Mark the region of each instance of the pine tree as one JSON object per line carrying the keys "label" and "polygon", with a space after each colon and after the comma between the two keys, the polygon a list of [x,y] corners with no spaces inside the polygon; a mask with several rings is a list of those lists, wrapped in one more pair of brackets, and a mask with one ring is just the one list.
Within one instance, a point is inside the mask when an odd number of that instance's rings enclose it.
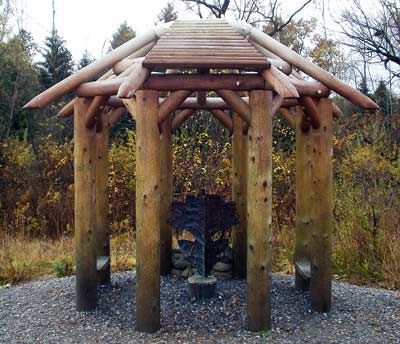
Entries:
{"label": "pine tree", "polygon": [[65,46],[65,42],[55,29],[53,29],[51,35],[46,38],[45,46],[43,54],[43,61],[39,62],[38,64],[40,75],[39,79],[42,88],[45,89],[57,83],[72,74],[73,68],[73,61],[71,53]]}
{"label": "pine tree", "polygon": [[160,22],[162,22],[167,23],[176,20],[178,16],[173,3],[172,2],[168,2],[166,6],[160,12],[158,16],[159,23]]}
{"label": "pine tree", "polygon": [[380,80],[377,88],[376,89],[374,94],[374,98],[376,102],[380,107],[380,111],[385,115],[389,113],[391,102],[391,97],[390,93],[383,80]]}
{"label": "pine tree", "polygon": [[129,40],[135,37],[136,33],[131,26],[130,27],[126,21],[122,22],[124,23],[121,23],[116,32],[112,35],[112,39],[110,43],[111,44],[111,48],[114,49],[118,47]]}
{"label": "pine tree", "polygon": [[94,60],[91,56],[89,52],[86,50],[85,50],[77,66],[78,70],[79,70],[85,67],[93,62]]}

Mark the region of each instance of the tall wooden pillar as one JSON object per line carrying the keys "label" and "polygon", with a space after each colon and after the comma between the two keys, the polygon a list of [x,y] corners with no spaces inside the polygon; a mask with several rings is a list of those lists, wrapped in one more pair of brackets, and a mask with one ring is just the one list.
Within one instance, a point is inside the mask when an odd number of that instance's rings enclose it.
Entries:
{"label": "tall wooden pillar", "polygon": [[238,114],[233,113],[233,119],[234,127],[232,141],[232,200],[236,203],[236,207],[239,218],[239,224],[233,228],[232,233],[233,265],[233,273],[236,278],[246,278],[247,262],[247,217],[246,194],[247,155],[247,135],[243,135],[243,121]]}
{"label": "tall wooden pillar", "polygon": [[145,332],[156,332],[160,327],[160,199],[160,135],[158,125],[158,92],[151,90],[136,92],[136,209],[136,254],[137,258],[136,275],[136,318],[137,330]]}
{"label": "tall wooden pillar", "polygon": [[296,265],[296,288],[303,290],[310,288],[311,296],[311,306],[315,311],[326,312],[330,310],[331,300],[331,280],[332,276],[331,265],[331,240],[333,221],[333,197],[332,162],[332,101],[328,99],[315,100],[320,124],[318,128],[304,126],[304,114],[301,109],[297,109],[298,115],[296,121],[296,156],[297,165],[296,188],[296,249],[295,253]]}
{"label": "tall wooden pillar", "polygon": [[248,327],[249,331],[263,331],[271,328],[271,244],[272,198],[272,92],[260,90],[250,91],[251,126],[248,133],[247,186],[247,234],[248,238],[247,259],[247,305]]}
{"label": "tall wooden pillar", "polygon": [[172,266],[172,228],[167,222],[171,205],[173,198],[173,172],[172,168],[173,162],[173,153],[171,129],[172,117],[168,115],[168,118],[162,122],[161,129],[161,145],[160,149],[161,161],[161,179],[160,188],[161,198],[160,221],[160,237],[161,244],[160,271],[161,275],[167,275],[171,272]]}
{"label": "tall wooden pillar", "polygon": [[96,145],[95,134],[95,129],[87,129],[85,125],[85,116],[90,103],[89,99],[79,99],[75,102],[74,111],[74,177],[75,199],[75,241],[76,263],[76,306],[78,311],[88,311],[94,309],[97,303],[96,287],[97,283],[96,258],[96,240],[95,233],[96,231],[95,179]]}
{"label": "tall wooden pillar", "polygon": [[320,120],[320,127],[312,130],[311,138],[312,142],[312,182],[313,186],[311,212],[312,223],[311,240],[310,246],[311,254],[311,277],[310,281],[311,305],[314,310],[320,312],[326,312],[330,311],[331,305],[331,290],[332,268],[331,260],[332,244],[331,240],[333,223],[333,191],[332,158],[333,151],[332,140],[332,100],[328,99],[320,99],[317,106]]}
{"label": "tall wooden pillar", "polygon": [[108,113],[101,111],[98,116],[96,131],[96,183],[95,187],[96,197],[96,246],[97,256],[100,263],[103,263],[98,271],[98,283],[102,285],[110,283],[110,243],[109,220],[109,206],[108,183],[108,160],[109,138],[109,130]]}
{"label": "tall wooden pillar", "polygon": [[296,122],[296,229],[295,252],[295,285],[297,290],[305,291],[309,289],[310,261],[310,239],[312,226],[311,221],[310,207],[312,196],[311,190],[313,190],[311,170],[312,170],[312,157],[311,124],[308,124],[304,130],[304,123],[307,122],[307,117],[302,109],[299,105],[296,109],[296,114],[295,118]]}

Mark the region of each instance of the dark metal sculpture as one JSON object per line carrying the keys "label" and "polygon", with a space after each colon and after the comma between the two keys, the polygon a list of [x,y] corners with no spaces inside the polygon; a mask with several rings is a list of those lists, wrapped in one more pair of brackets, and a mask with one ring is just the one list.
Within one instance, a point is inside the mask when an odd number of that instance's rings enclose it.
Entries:
{"label": "dark metal sculpture", "polygon": [[190,263],[195,266],[199,274],[205,277],[209,276],[213,266],[217,261],[217,256],[229,246],[229,240],[226,234],[232,226],[238,224],[238,216],[237,216],[234,202],[225,202],[219,195],[207,195],[203,192],[198,196],[188,196],[185,202],[173,202],[170,215],[169,222],[179,232],[187,231],[193,235],[195,241],[185,240],[179,240],[178,245]]}

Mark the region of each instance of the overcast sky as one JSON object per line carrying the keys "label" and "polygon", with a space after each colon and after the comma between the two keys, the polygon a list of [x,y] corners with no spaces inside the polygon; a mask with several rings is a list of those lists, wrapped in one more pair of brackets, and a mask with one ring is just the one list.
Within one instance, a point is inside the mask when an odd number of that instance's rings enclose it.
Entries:
{"label": "overcast sky", "polygon": [[[111,37],[121,23],[126,20],[130,26],[134,28],[138,34],[154,26],[160,11],[167,4],[167,0],[66,0],[55,0],[56,14],[56,27],[59,33],[65,40],[68,48],[72,53],[75,61],[79,61],[84,51],[88,50],[92,57],[97,58],[107,52]],[[17,17],[22,19],[22,27],[31,32],[35,41],[39,46],[43,48],[45,38],[51,32],[52,22],[52,0],[14,0],[18,9]],[[337,36],[338,26],[335,22],[339,12],[350,3],[350,0],[325,0],[326,7],[325,20],[329,35]],[[303,17],[307,18],[316,17],[322,26],[322,12],[320,6],[323,0],[314,0],[297,18]],[[291,13],[294,8],[298,8],[305,0],[282,0],[283,8],[283,15]],[[187,11],[181,1],[175,1],[180,19],[197,18],[195,14]],[[388,74],[384,71],[383,67],[373,67],[371,79],[387,78]],[[362,0],[364,5],[373,11],[372,4],[376,4],[377,0]]]}
{"label": "overcast sky", "polygon": [[[108,43],[112,34],[121,23],[125,20],[139,33],[153,26],[161,9],[166,5],[167,0],[115,0],[111,1],[103,0],[55,0],[56,10],[56,26],[59,32],[66,41],[68,47],[77,61],[86,49],[96,58],[108,49],[103,47]],[[52,0],[15,0],[20,11],[19,16],[22,20],[22,26],[32,33],[36,42],[42,47],[45,38],[50,32],[52,24]],[[184,6],[180,4],[180,1],[176,1],[180,19],[195,17],[195,15],[185,10]],[[288,11],[300,5],[303,1],[297,0],[283,0],[284,6]],[[306,16],[321,16],[320,12],[313,6],[309,5],[307,12],[302,13]],[[346,2],[346,0],[335,0],[335,4]],[[332,24],[331,17],[327,15],[328,21]]]}

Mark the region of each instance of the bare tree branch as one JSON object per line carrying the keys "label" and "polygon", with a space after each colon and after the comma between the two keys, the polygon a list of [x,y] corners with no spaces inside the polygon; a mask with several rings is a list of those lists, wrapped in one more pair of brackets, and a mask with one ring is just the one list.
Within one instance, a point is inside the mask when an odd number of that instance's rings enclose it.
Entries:
{"label": "bare tree branch", "polygon": [[[342,29],[342,33],[349,39],[344,43],[355,51],[369,58],[373,61],[377,61],[384,64],[385,68],[400,77],[400,15],[400,6],[398,1],[394,0],[379,0],[379,8],[375,9],[373,14],[368,14],[359,0],[353,0],[353,4],[351,10],[346,10],[341,14],[340,23]],[[392,68],[393,64],[398,67]]]}

